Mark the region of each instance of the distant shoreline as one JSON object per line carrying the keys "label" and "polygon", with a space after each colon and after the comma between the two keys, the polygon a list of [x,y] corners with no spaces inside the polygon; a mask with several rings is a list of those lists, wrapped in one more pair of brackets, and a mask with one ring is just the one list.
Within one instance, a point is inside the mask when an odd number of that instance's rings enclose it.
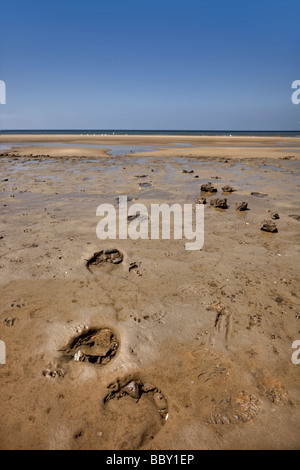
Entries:
{"label": "distant shoreline", "polygon": [[0,136],[9,135],[87,135],[115,135],[162,136],[189,136],[228,137],[232,136],[245,137],[300,137],[300,129],[287,131],[280,130],[272,131],[262,131],[254,130],[256,131],[245,130],[241,131],[235,130],[219,130],[221,131],[213,130],[155,130],[113,129],[99,129],[101,130],[91,129],[62,130],[52,129],[48,130],[46,129],[36,130],[32,129],[28,130],[14,130],[0,130]]}
{"label": "distant shoreline", "polygon": [[51,157],[76,157],[80,156],[91,157],[106,157],[113,154],[115,149],[117,155],[144,156],[155,155],[161,157],[190,157],[201,158],[205,157],[228,158],[282,158],[288,156],[296,159],[300,158],[300,136],[294,137],[286,135],[259,136],[255,135],[241,136],[243,135],[219,136],[213,135],[209,136],[199,135],[179,135],[111,134],[49,134],[11,134],[1,135],[0,144],[0,151],[16,152],[20,155],[47,155]]}

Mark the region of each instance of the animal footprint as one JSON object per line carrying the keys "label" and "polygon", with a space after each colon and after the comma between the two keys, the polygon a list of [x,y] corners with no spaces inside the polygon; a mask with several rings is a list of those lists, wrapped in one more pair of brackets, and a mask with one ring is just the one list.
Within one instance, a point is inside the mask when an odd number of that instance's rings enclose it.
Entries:
{"label": "animal footprint", "polygon": [[11,327],[15,324],[18,319],[16,317],[10,318],[12,317],[9,317],[4,320],[4,324],[9,327]]}
{"label": "animal footprint", "polygon": [[65,372],[63,369],[50,365],[49,368],[45,369],[43,372],[43,376],[49,378],[62,378],[65,376]]}
{"label": "animal footprint", "polygon": [[227,347],[231,339],[232,327],[232,320],[231,313],[229,313],[223,304],[219,302],[215,302],[210,308],[216,311],[215,323],[215,327],[218,331],[219,332],[225,332],[225,343],[226,347]]}
{"label": "animal footprint", "polygon": [[14,308],[16,308],[14,307],[21,308],[27,305],[27,301],[26,303],[22,298],[22,300],[18,300],[14,301],[9,305]]}
{"label": "animal footprint", "polygon": [[142,276],[141,270],[140,269],[141,263],[138,263],[134,262],[130,264],[129,268],[129,272],[133,272],[137,274],[138,276]]}

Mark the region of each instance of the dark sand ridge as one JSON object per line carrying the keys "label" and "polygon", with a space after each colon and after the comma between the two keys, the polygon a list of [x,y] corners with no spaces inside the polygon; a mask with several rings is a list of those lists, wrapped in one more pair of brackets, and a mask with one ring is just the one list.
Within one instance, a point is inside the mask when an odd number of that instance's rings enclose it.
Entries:
{"label": "dark sand ridge", "polygon": [[[299,163],[297,154],[285,161],[286,154],[273,148],[260,149],[255,159],[251,158],[259,149],[193,148],[162,151],[145,155],[102,158],[106,154],[97,148],[93,156],[98,162],[88,162],[79,155],[89,156],[90,149],[62,158],[66,149],[49,148],[55,158],[23,156],[19,148],[1,158],[0,200],[2,219],[0,234],[0,338],[6,342],[8,363],[1,367],[0,448],[107,449],[299,448],[299,367],[291,362],[292,342],[300,338],[298,293],[299,287],[299,221],[294,216],[300,215],[299,200]],[[96,207],[103,202],[110,202],[117,207],[116,197],[124,193],[150,208],[152,202],[195,203],[200,194],[200,185],[209,181],[218,189],[217,197],[227,197],[228,209],[210,207],[209,200],[216,195],[206,195],[208,203],[205,209],[205,244],[201,251],[189,252],[184,249],[185,240],[133,240],[100,241],[96,236]],[[116,355],[104,365],[65,359],[65,348],[79,335],[102,328],[111,328],[120,344]],[[125,256],[120,264],[107,263],[87,269],[86,264],[96,251],[116,247]],[[276,222],[278,233],[266,233],[260,230],[262,220],[267,219],[274,210],[281,216]],[[140,382],[145,388],[138,401],[121,390],[129,381]],[[241,200],[248,202],[249,211],[235,212],[235,204]],[[136,136],[131,141],[154,146],[152,138]],[[224,195],[221,188],[227,184],[235,188],[235,192]],[[150,182],[152,187],[139,190],[139,183]],[[24,155],[34,154],[36,149],[24,147]],[[111,391],[117,391],[111,400],[104,401]],[[162,144],[171,143],[170,137],[160,139]],[[268,194],[262,198],[250,192]],[[163,407],[167,399],[167,417]],[[187,174],[182,170],[194,170]]]}

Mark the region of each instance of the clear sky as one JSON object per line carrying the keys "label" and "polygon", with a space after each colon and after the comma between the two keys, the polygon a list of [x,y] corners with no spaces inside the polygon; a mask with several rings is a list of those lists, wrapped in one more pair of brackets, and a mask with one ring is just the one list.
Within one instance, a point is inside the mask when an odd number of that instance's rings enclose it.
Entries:
{"label": "clear sky", "polygon": [[6,105],[0,105],[1,129],[136,129],[261,130],[300,130],[300,105],[291,104],[292,82],[300,79],[300,0],[209,0],[89,0],[83,1],[71,0],[5,0],[0,8],[0,79],[6,82]]}

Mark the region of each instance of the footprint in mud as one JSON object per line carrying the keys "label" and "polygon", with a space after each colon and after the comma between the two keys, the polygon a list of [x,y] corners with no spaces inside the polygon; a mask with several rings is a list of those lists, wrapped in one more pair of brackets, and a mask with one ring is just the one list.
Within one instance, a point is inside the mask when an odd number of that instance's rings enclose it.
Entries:
{"label": "footprint in mud", "polygon": [[142,263],[132,262],[129,267],[129,272],[133,272],[139,276],[142,276],[142,273],[140,268],[141,264]]}
{"label": "footprint in mud", "polygon": [[23,299],[19,300],[16,300],[9,305],[13,308],[21,308],[26,306],[27,305],[27,301],[26,303]]}
{"label": "footprint in mud", "polygon": [[8,327],[12,327],[18,320],[18,318],[14,317],[8,317],[4,319],[4,324]]}
{"label": "footprint in mud", "polygon": [[113,332],[110,328],[103,328],[99,329],[90,329],[86,332],[74,338],[64,350],[64,356],[66,360],[73,360],[77,362],[87,362],[103,366],[109,363],[113,359],[117,352],[119,347],[119,342]]}
{"label": "footprint in mud", "polygon": [[236,424],[245,423],[255,419],[259,413],[260,409],[259,400],[255,396],[250,393],[246,391],[242,391],[236,396],[232,396],[224,400],[221,400],[220,404],[215,407],[214,411],[212,411],[210,417],[207,422],[210,424]]}
{"label": "footprint in mud", "polygon": [[[103,411],[107,418],[108,425],[107,430],[108,437],[113,441],[115,446],[121,450],[130,449],[139,449],[156,435],[168,419],[168,404],[166,398],[157,387],[149,383],[144,382],[134,375],[115,382],[108,386],[109,392],[103,400]],[[119,420],[123,424],[120,426],[115,426]]]}
{"label": "footprint in mud", "polygon": [[[231,314],[225,306],[220,302],[217,301],[208,307],[208,310],[216,311],[215,322],[214,326],[217,332],[223,336],[222,342],[228,347],[231,340],[232,332],[232,318]],[[211,344],[213,344],[215,339],[215,333],[210,338]]]}
{"label": "footprint in mud", "polygon": [[265,378],[257,387],[260,391],[262,395],[267,397],[270,400],[276,405],[285,405],[290,402],[288,393],[285,387],[279,380],[271,378]]}
{"label": "footprint in mud", "polygon": [[[216,353],[213,349],[202,346],[185,352],[187,373],[191,373],[194,378],[193,387],[190,391],[189,398],[192,415],[196,415],[199,419],[208,424],[219,425],[231,424],[232,425],[240,425],[250,421],[254,422],[262,411],[262,403],[251,391],[241,388],[244,381],[242,370],[236,368],[236,364],[228,361],[228,357]],[[184,388],[179,390],[177,399],[186,402],[187,396]]]}
{"label": "footprint in mud", "polygon": [[118,250],[114,248],[110,249],[105,249],[99,252],[94,253],[94,255],[88,260],[86,264],[87,268],[91,271],[90,267],[99,267],[103,266],[107,264],[115,264],[115,265],[119,264],[123,261],[124,257],[122,253]]}
{"label": "footprint in mud", "polygon": [[49,378],[63,378],[65,375],[65,371],[62,369],[58,367],[52,366],[50,365],[48,368],[43,371],[43,376]]}

